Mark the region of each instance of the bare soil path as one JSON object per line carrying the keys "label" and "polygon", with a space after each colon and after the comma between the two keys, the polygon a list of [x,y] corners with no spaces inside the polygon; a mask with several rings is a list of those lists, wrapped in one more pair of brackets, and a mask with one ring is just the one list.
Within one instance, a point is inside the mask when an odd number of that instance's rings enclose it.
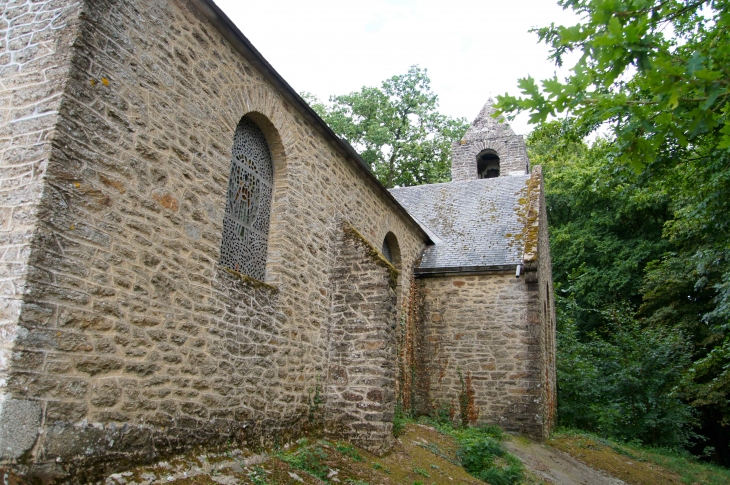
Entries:
{"label": "bare soil path", "polygon": [[589,467],[575,458],[553,447],[518,436],[512,436],[505,440],[503,444],[510,452],[518,457],[529,470],[542,479],[550,483],[564,485],[626,485],[623,481]]}

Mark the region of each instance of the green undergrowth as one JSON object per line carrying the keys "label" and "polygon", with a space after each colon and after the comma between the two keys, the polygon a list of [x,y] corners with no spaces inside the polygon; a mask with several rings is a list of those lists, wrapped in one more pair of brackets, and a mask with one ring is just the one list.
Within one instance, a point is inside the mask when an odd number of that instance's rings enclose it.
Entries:
{"label": "green undergrowth", "polygon": [[[725,485],[730,483],[730,469],[702,462],[692,455],[682,450],[644,446],[634,442],[622,443],[607,439],[594,434],[579,430],[571,429],[559,429],[551,435],[549,443],[565,451],[571,452],[567,447],[596,449],[598,447],[604,447],[618,454],[640,463],[656,465],[679,476],[682,482],[688,485],[700,484],[707,485]],[[595,463],[596,467],[600,467],[600,463]]]}
{"label": "green undergrowth", "polygon": [[489,425],[474,427],[465,427],[455,428],[449,423],[431,423],[438,431],[454,438],[459,445],[457,455],[463,468],[473,476],[494,485],[516,485],[524,482],[525,478],[523,465],[519,459],[506,451],[501,442],[504,438],[504,434],[500,427]]}
{"label": "green undergrowth", "polygon": [[322,440],[310,443],[310,440],[303,438],[297,441],[297,447],[292,451],[286,451],[278,452],[275,456],[279,459],[287,463],[294,468],[301,470],[322,480],[325,481],[330,470],[326,462],[328,455],[324,448],[325,446],[332,447],[329,443]]}

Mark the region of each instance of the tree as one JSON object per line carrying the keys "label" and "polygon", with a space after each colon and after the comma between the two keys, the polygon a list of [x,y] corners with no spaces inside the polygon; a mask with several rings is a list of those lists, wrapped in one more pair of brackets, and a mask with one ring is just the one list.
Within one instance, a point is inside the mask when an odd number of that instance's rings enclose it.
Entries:
{"label": "tree", "polygon": [[571,316],[580,335],[601,330],[608,322],[602,317],[618,306],[635,312],[643,302],[642,290],[646,265],[660,258],[672,247],[662,236],[663,226],[671,217],[669,198],[647,174],[636,174],[630,168],[611,160],[611,145],[601,138],[589,148],[570,123],[554,122],[541,124],[526,138],[531,162],[544,168],[554,281],[561,293],[572,299]]}
{"label": "tree", "polygon": [[453,119],[437,112],[438,98],[430,89],[430,80],[425,69],[413,65],[406,74],[394,76],[384,81],[380,87],[364,87],[358,92],[330,97],[330,105],[321,102],[311,94],[304,93],[303,97],[333,130],[337,134],[356,148],[378,179],[388,188],[450,181],[450,165],[451,143],[460,139],[469,125],[464,118]]}
{"label": "tree", "polygon": [[641,291],[642,303],[638,312],[647,328],[667,327],[683,333],[692,344],[692,362],[674,391],[701,412],[702,432],[713,440],[717,460],[730,465],[730,347],[730,136],[730,17],[729,0],[560,0],[561,6],[575,10],[583,19],[576,26],[551,26],[537,30],[540,39],[551,47],[551,57],[560,66],[572,51],[579,56],[568,77],[560,81],[556,76],[538,83],[530,77],[519,80],[522,97],[499,96],[497,107],[506,113],[532,111],[531,122],[540,123],[552,115],[565,114],[583,135],[603,127],[610,132],[606,167],[614,161],[631,166],[652,184],[651,193],[667,196],[669,214],[661,234],[669,246],[664,254],[646,264]]}
{"label": "tree", "polygon": [[611,145],[601,138],[590,147],[583,141],[570,122],[541,123],[529,136],[527,142],[531,163],[543,165],[550,232],[558,328],[558,418],[561,425],[581,428],[620,439],[635,440],[658,446],[684,446],[693,438],[694,411],[672,391],[682,383],[682,375],[689,367],[692,347],[686,341],[684,333],[662,326],[651,327],[635,313],[642,303],[644,272],[647,266],[671,249],[671,243],[662,237],[663,224],[671,217],[668,195],[653,179],[611,159]]}
{"label": "tree", "polygon": [[576,51],[582,55],[571,69],[571,75],[561,82],[556,76],[542,81],[542,90],[530,76],[518,81],[524,97],[498,96],[497,108],[507,112],[532,111],[531,122],[543,122],[550,115],[568,112],[588,133],[605,124],[611,128],[621,159],[640,169],[660,156],[699,142],[709,150],[730,148],[730,125],[728,121],[730,94],[730,19],[727,0],[560,0],[559,5],[572,9],[583,18],[583,22],[569,27],[552,25],[537,30],[540,40],[550,45],[552,59],[561,66],[567,53]]}

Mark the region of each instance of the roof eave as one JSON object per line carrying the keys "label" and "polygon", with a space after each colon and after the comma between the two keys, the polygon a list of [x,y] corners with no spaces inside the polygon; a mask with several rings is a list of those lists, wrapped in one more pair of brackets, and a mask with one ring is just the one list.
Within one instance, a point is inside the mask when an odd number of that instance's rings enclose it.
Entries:
{"label": "roof eave", "polygon": [[477,275],[484,274],[503,274],[516,273],[516,268],[522,263],[512,263],[514,264],[495,265],[473,266],[444,267],[436,268],[414,268],[415,277],[420,278],[434,277],[455,276]]}

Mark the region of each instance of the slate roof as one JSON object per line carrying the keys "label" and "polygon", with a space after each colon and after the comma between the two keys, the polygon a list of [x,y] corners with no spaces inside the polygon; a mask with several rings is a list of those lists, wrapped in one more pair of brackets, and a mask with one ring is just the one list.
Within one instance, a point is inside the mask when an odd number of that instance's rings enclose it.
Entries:
{"label": "slate roof", "polygon": [[426,248],[419,270],[457,268],[487,267],[522,264],[523,247],[521,236],[524,230],[524,222],[520,221],[518,211],[520,207],[519,199],[526,196],[527,185],[530,175],[517,175],[475,180],[390,189],[398,201],[424,228],[427,233],[435,235],[434,244]]}

